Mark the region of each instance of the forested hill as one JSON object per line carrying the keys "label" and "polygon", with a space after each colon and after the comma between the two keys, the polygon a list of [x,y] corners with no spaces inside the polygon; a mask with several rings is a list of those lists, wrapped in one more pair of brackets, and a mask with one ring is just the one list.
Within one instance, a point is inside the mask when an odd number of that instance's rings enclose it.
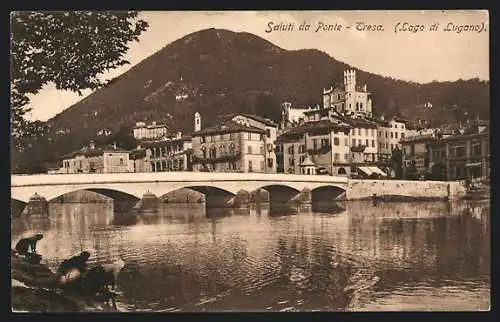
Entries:
{"label": "forested hill", "polygon": [[[334,82],[341,83],[344,70],[350,66],[336,60],[325,53],[314,49],[291,51],[285,50],[251,33],[239,33],[218,29],[208,29],[191,34],[171,43],[138,64],[103,88],[64,111],[49,121],[53,131],[69,127],[74,135],[94,136],[98,129],[107,128],[114,130],[130,128],[136,121],[166,121],[176,130],[192,131],[194,111],[200,111],[204,125],[212,123],[218,114],[237,112],[255,113],[278,120],[280,115],[280,103],[287,100],[297,107],[321,103],[322,89],[329,86]],[[369,91],[373,93],[375,115],[388,114],[398,111],[406,118],[420,117],[430,119],[438,124],[460,118],[467,112],[488,119],[489,115],[489,82],[476,79],[463,81],[421,84],[397,80],[358,70],[358,84],[367,84]],[[432,102],[433,108],[424,107],[425,102]]]}

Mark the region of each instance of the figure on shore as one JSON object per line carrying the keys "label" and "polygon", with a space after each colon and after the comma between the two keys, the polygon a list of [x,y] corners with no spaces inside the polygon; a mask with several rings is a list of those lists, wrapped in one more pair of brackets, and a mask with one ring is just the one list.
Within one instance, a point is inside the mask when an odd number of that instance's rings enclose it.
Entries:
{"label": "figure on shore", "polygon": [[113,291],[115,288],[118,275],[125,265],[125,262],[121,259],[109,264],[104,264],[98,265],[88,270],[85,276],[85,281],[84,286],[85,290],[89,293],[98,293],[105,294],[109,293],[109,287],[110,285]]}
{"label": "figure on shore", "polygon": [[36,252],[36,246],[38,241],[44,238],[42,234],[37,234],[35,235],[30,237],[24,238],[18,241],[15,247],[15,252],[16,250],[17,254],[33,261],[38,261],[38,263],[41,259],[41,255],[40,257]]}

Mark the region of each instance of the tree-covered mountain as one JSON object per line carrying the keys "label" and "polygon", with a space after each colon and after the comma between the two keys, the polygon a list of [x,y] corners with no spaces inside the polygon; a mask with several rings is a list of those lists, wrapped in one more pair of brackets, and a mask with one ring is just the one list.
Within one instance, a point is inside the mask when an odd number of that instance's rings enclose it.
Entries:
{"label": "tree-covered mountain", "polygon": [[[53,142],[52,159],[80,147],[81,141],[95,136],[99,129],[108,128],[115,132],[132,127],[136,121],[149,121],[165,122],[175,131],[180,130],[188,133],[193,130],[193,114],[197,111],[201,113],[203,126],[213,123],[218,114],[241,112],[253,113],[279,120],[282,101],[290,101],[294,107],[321,104],[323,88],[342,83],[343,71],[351,66],[336,60],[325,53],[315,49],[288,51],[252,34],[218,29],[208,29],[193,33],[173,42],[110,82],[108,86],[97,91],[49,120],[51,142]],[[462,81],[421,84],[403,81],[358,70],[357,75],[358,84],[366,84],[373,95],[373,106],[375,115],[399,113],[405,118],[412,119],[417,117],[431,119],[436,125],[462,118],[466,112],[489,120],[489,82],[476,79]],[[56,130],[71,129],[71,134],[65,139],[56,137]],[[432,102],[432,108],[426,107],[425,102]]]}

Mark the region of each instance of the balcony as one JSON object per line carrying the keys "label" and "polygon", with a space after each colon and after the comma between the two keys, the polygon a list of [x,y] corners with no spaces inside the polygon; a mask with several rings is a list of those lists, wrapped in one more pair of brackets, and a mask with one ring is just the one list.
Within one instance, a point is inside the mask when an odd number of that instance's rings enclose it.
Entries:
{"label": "balcony", "polygon": [[193,156],[192,161],[193,164],[210,164],[217,163],[232,162],[237,161],[241,159],[241,153],[235,153],[237,154],[231,155],[221,156],[213,158],[200,158],[202,157]]}
{"label": "balcony", "polygon": [[331,145],[327,145],[319,148],[313,149],[306,150],[309,155],[314,155],[323,154],[327,153],[331,151]]}

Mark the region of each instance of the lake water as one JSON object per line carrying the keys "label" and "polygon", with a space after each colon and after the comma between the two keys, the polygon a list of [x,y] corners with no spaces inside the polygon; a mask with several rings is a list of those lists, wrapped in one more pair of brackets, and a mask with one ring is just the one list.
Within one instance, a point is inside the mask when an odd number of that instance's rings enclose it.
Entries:
{"label": "lake water", "polygon": [[113,226],[113,210],[110,204],[51,204],[49,219],[14,219],[12,223],[12,245],[24,236],[42,232],[45,237],[37,244],[44,261],[54,270],[63,259],[84,250],[91,251],[91,264],[109,262],[121,257],[127,264],[118,277],[116,308],[120,311],[317,311],[446,310],[488,310],[490,301],[490,201],[473,201],[417,203],[380,203],[375,206],[370,202],[351,201],[322,207],[304,207],[275,214],[268,205],[252,206],[246,209],[207,210],[201,205],[162,205],[156,213],[144,214],[135,226]]}

